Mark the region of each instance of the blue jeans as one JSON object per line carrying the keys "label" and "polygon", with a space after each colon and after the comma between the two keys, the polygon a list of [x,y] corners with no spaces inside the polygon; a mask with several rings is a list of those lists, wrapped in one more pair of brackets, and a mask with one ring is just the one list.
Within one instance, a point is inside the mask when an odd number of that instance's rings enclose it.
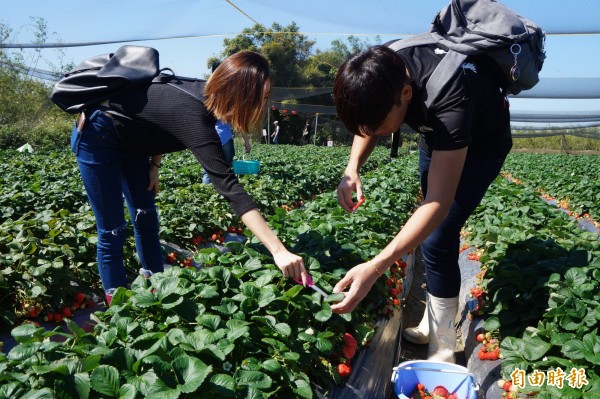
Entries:
{"label": "blue jeans", "polygon": [[147,155],[129,153],[123,146],[113,125],[112,119],[97,109],[87,119],[81,133],[75,125],[71,137],[71,147],[76,157],[84,186],[96,220],[98,237],[97,250],[98,271],[105,291],[111,293],[118,287],[126,286],[127,282],[123,257],[127,226],[124,214],[123,197],[125,198],[134,230],[134,236],[137,253],[145,273],[163,271],[162,251],[158,235],[159,227],[153,192],[147,190],[149,182],[149,161]]}
{"label": "blue jeans", "polygon": [[[222,147],[224,154],[224,158],[226,162],[230,165],[232,165],[235,152],[234,143],[233,138],[222,145]],[[202,179],[202,183],[205,184],[209,184],[211,183],[210,176],[204,171]]]}
{"label": "blue jeans", "polygon": [[[489,187],[498,175],[504,162],[506,155],[504,154],[481,156],[476,152],[468,153],[454,200],[447,216],[421,244],[421,251],[425,267],[427,288],[428,292],[438,298],[452,298],[459,295],[461,284],[461,275],[458,262],[460,242],[460,232],[465,222],[478,205]],[[427,192],[427,179],[431,158],[429,153],[425,149],[420,148],[419,160],[420,178],[421,188],[425,196]]]}

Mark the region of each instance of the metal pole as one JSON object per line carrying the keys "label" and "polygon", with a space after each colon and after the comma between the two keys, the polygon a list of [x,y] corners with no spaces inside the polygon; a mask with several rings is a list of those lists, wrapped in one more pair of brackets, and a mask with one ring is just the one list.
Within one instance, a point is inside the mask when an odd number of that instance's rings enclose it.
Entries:
{"label": "metal pole", "polygon": [[273,105],[272,103],[270,108],[269,106],[269,111],[267,111],[267,144],[269,144],[269,141],[271,137],[271,114],[273,111]]}
{"label": "metal pole", "polygon": [[316,147],[317,130],[318,119],[319,113],[316,113],[315,120],[315,125],[314,140],[314,144]]}
{"label": "metal pole", "polygon": [[390,156],[392,158],[397,158],[398,156],[398,149],[401,144],[401,136],[400,129],[392,134],[392,140]]}

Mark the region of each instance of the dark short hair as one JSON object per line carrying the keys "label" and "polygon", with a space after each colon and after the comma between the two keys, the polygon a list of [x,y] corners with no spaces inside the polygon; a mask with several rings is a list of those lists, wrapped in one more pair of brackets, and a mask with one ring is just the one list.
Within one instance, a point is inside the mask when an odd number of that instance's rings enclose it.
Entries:
{"label": "dark short hair", "polygon": [[377,45],[349,57],[338,70],[334,84],[333,92],[337,115],[348,130],[361,136],[373,134],[383,122],[394,104],[400,104],[402,89],[407,81],[406,68],[402,58],[394,51],[385,46]]}

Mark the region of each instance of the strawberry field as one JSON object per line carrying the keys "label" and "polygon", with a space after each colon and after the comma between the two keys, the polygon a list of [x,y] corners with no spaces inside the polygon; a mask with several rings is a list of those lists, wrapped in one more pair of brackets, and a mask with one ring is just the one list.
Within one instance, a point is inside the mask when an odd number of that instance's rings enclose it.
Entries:
{"label": "strawberry field", "polygon": [[[71,315],[95,304],[93,299],[100,291],[95,261],[95,225],[72,154],[67,151],[40,155],[1,151],[0,156],[0,328],[14,337],[17,345],[0,354],[0,397],[73,398],[81,397],[158,398],[226,397],[237,398],[313,398],[326,395],[348,379],[356,354],[370,345],[378,320],[398,310],[404,265],[399,260],[351,315],[333,314],[329,304],[336,296],[325,297],[283,278],[266,249],[243,227],[224,200],[209,186],[201,184],[201,169],[189,153],[167,155],[161,169],[161,191],[157,198],[161,224],[161,238],[191,252],[190,259],[178,255],[168,270],[149,279],[136,278],[138,266],[132,238],[126,245],[126,265],[133,282],[130,289],[119,289],[110,308],[93,314],[94,329],[85,329],[71,321]],[[523,383],[519,395],[536,392],[538,398],[593,398],[600,395],[600,348],[599,323],[600,245],[597,231],[581,231],[576,216],[597,227],[600,198],[598,158],[511,154],[504,170],[508,178],[499,177],[467,225],[464,239],[481,265],[476,288],[481,301],[470,317],[485,319],[485,331],[495,343],[504,379],[519,383],[517,369],[527,376],[563,369],[565,386]],[[335,191],[348,159],[349,148],[270,146],[254,145],[252,156],[261,161],[261,173],[240,178],[284,243],[295,253],[301,254],[316,284],[329,293],[347,269],[372,257],[388,243],[416,206],[419,192],[415,154],[391,160],[387,149],[377,148],[364,167],[362,180],[368,201],[356,212],[349,215],[338,206]],[[212,244],[221,244],[226,234],[246,235],[246,242],[228,242],[226,253]],[[583,369],[588,383],[570,385],[569,372]],[[55,330],[36,325],[44,319],[56,324]],[[476,351],[488,351],[482,342]]]}
{"label": "strawberry field", "polygon": [[[511,154],[504,168],[509,179],[498,178],[475,213],[469,220],[465,232],[465,247],[474,246],[476,250],[470,258],[481,262],[481,271],[477,276],[477,285],[471,289],[471,296],[480,298],[470,312],[470,318],[484,317],[484,331],[475,331],[480,343],[473,353],[472,368],[477,368],[481,361],[494,360],[500,365],[505,389],[502,397],[511,398],[524,397],[528,394],[540,398],[600,398],[600,295],[600,247],[597,218],[600,207],[600,176],[598,156],[582,156]],[[590,231],[581,230],[579,223],[584,218]],[[519,385],[511,390],[510,385]]]}

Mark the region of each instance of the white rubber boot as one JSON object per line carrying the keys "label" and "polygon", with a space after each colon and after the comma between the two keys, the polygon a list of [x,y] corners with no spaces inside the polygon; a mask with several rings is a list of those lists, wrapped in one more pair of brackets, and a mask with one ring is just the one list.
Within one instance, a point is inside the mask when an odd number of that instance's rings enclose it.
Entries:
{"label": "white rubber boot", "polygon": [[418,326],[404,329],[403,334],[403,338],[412,343],[417,344],[429,344],[429,332],[428,303],[427,299],[424,313],[422,318]]}
{"label": "white rubber boot", "polygon": [[456,344],[456,336],[455,321],[458,310],[458,296],[453,298],[437,298],[428,293],[429,337],[428,360],[455,363],[454,353]]}

